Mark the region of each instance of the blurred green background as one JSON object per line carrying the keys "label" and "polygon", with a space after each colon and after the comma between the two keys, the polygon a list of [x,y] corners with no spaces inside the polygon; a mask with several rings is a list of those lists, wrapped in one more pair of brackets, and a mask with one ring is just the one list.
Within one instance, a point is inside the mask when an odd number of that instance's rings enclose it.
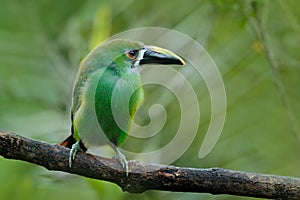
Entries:
{"label": "blurred green background", "polygon": [[[70,127],[69,114],[72,86],[80,60],[97,44],[112,35],[135,27],[154,26],[169,28],[185,33],[203,45],[216,63],[222,75],[226,89],[228,105],[226,122],[220,139],[210,154],[203,159],[198,159],[198,152],[209,117],[202,114],[199,133],[188,150],[173,164],[177,166],[198,167],[219,167],[238,170],[300,177],[300,50],[300,1],[296,0],[234,1],[235,0],[160,1],[156,0],[148,1],[129,0],[99,1],[63,0],[59,1],[43,0],[22,1],[12,0],[0,0],[0,128],[33,138],[57,144],[68,135]],[[123,193],[116,185],[58,172],[50,172],[38,166],[19,161],[6,160],[0,157],[0,199],[22,200],[47,199],[167,199],[253,199],[223,195],[177,193],[150,191],[140,194]],[[209,98],[207,93],[199,100],[200,105],[209,107]],[[162,136],[158,138],[163,143],[171,138]],[[171,132],[173,128],[170,124],[166,132]],[[199,88],[206,88],[202,82]]]}

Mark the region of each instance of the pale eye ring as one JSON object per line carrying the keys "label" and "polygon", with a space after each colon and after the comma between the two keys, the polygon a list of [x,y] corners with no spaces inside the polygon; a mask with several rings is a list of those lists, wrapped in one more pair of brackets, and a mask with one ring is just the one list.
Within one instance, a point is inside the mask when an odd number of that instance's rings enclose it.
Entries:
{"label": "pale eye ring", "polygon": [[136,59],[137,55],[138,57],[138,50],[128,50],[130,51],[126,51],[126,56],[130,59],[132,60]]}

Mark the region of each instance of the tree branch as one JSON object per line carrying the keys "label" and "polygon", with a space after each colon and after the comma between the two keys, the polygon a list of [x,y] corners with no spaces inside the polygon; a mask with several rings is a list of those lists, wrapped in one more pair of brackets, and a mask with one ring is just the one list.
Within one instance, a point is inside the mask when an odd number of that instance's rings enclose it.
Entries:
{"label": "tree branch", "polygon": [[127,178],[120,164],[117,160],[104,158],[80,152],[78,153],[71,169],[68,165],[69,149],[60,146],[34,140],[0,130],[0,155],[6,158],[26,161],[32,163],[42,166],[50,170],[62,171],[83,176],[115,183],[121,187],[124,191],[135,193],[140,193],[149,190],[156,190],[186,192],[192,192],[218,194],[226,194],[277,199],[300,199],[300,179],[296,178],[243,172],[228,170],[217,168],[204,169],[186,168],[163,165],[149,164],[137,161],[129,161],[129,174]]}

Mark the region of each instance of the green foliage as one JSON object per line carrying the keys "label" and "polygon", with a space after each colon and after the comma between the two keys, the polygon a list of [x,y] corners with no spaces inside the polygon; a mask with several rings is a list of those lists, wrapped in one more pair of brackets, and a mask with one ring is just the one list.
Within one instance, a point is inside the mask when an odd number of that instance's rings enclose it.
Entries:
{"label": "green foliage", "polygon": [[[194,82],[201,107],[201,120],[199,132],[190,148],[174,164],[178,166],[201,167],[221,167],[261,173],[269,173],[281,175],[300,176],[300,161],[299,157],[300,147],[300,94],[299,90],[300,82],[299,44],[300,26],[300,2],[295,0],[279,1],[242,1],[226,0],[208,1],[204,0],[192,1],[136,1],[70,1],[66,0],[58,1],[43,0],[35,1],[0,0],[0,128],[16,132],[32,138],[58,143],[68,135],[70,127],[69,114],[72,85],[80,60],[99,42],[114,34],[131,28],[147,26],[160,26],[180,31],[192,37],[204,46],[216,63],[222,75],[226,89],[228,105],[225,126],[220,139],[210,154],[202,160],[198,159],[198,152],[208,125],[209,115],[209,96],[205,91],[205,84],[199,80]],[[151,191],[139,195],[124,193],[113,184],[53,172],[49,172],[39,167],[19,161],[11,161],[0,158],[0,199],[71,199],[163,199],[167,198],[178,199],[235,199],[226,195],[216,196],[205,194],[187,194]],[[173,100],[168,111],[173,110],[165,130],[165,136],[159,135],[152,141],[159,141],[158,146],[163,146],[173,138],[172,132],[178,122],[177,102]],[[155,88],[148,87],[146,95],[151,95]],[[142,150],[143,143],[137,142],[136,148]],[[141,123],[148,123],[147,116]],[[131,151],[133,146],[127,145]]]}

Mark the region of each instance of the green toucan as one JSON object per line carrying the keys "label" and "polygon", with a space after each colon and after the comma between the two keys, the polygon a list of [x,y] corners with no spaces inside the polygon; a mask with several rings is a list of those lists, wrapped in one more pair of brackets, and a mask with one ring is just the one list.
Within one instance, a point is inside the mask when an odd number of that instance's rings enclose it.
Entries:
{"label": "green toucan", "polygon": [[[116,39],[101,44],[91,51],[81,63],[74,86],[71,113],[72,126],[71,129],[71,135],[61,143],[61,145],[70,148],[69,164],[70,168],[78,150],[86,151],[88,147],[95,145],[99,146],[108,144],[116,151],[116,157],[120,162],[128,175],[128,165],[125,156],[120,152],[118,148],[125,140],[130,129],[136,111],[143,101],[144,95],[139,72],[140,65],[150,64],[177,65],[185,65],[184,60],[174,53],[165,49],[153,46],[145,46],[142,42]],[[115,117],[119,118],[119,123],[116,122]],[[131,95],[128,101],[127,95]]]}

